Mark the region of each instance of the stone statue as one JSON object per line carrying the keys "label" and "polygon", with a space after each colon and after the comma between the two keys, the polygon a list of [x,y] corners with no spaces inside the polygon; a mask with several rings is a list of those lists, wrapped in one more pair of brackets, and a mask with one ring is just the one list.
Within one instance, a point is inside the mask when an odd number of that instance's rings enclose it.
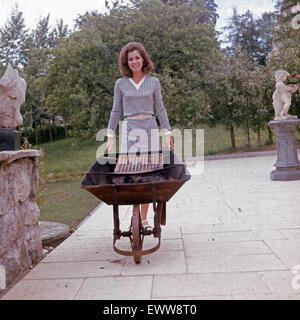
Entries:
{"label": "stone statue", "polygon": [[24,79],[20,77],[18,71],[12,68],[13,67],[9,64],[3,76],[0,80],[0,128],[12,128],[14,129],[22,124],[23,120],[20,110],[21,105],[25,102],[26,84]]}
{"label": "stone statue", "polygon": [[283,70],[277,70],[275,74],[276,85],[276,89],[273,94],[273,104],[275,111],[275,116],[274,120],[284,120],[297,119],[297,116],[295,116],[288,114],[288,110],[290,109],[292,93],[293,93],[297,91],[300,85],[294,84],[287,85],[284,83],[289,75],[289,73]]}

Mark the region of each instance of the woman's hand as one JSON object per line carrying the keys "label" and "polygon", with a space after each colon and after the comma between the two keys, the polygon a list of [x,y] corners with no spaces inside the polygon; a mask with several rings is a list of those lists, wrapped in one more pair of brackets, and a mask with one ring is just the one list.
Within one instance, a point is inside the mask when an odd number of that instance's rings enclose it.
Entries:
{"label": "woman's hand", "polygon": [[171,135],[171,133],[169,133],[165,135],[166,139],[166,142],[169,150],[173,150],[174,145]]}
{"label": "woman's hand", "polygon": [[112,151],[113,147],[113,137],[108,137],[107,140],[107,151],[110,152]]}

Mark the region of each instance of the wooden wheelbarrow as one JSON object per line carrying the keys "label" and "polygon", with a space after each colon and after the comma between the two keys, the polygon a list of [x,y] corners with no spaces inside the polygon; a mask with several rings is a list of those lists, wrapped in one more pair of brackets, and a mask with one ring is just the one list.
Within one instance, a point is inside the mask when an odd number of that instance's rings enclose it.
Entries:
{"label": "wooden wheelbarrow", "polygon": [[[159,165],[153,165],[150,160],[148,164],[141,165],[136,159],[129,164],[124,166],[124,156],[132,158],[146,156],[148,159],[153,158],[153,153],[135,154],[123,154],[105,155],[97,160],[94,164],[84,176],[81,182],[80,187],[88,191],[104,202],[109,205],[113,205],[114,226],[113,235],[113,248],[117,253],[127,256],[133,256],[135,262],[140,263],[142,255],[150,254],[158,250],[160,246],[161,234],[161,225],[166,225],[166,203],[181,187],[191,177],[184,163],[179,163],[175,156],[176,163],[174,163],[174,155],[173,151],[159,151],[158,154],[162,160]],[[152,231],[148,231],[144,230],[141,223],[140,210],[140,204],[145,204],[152,203],[154,212],[154,226]],[[121,231],[119,217],[119,205],[133,205],[133,208],[130,227],[128,231]],[[144,237],[152,234],[158,240],[157,244],[152,248],[143,251],[143,245]],[[122,250],[116,246],[116,242],[122,237],[129,237],[131,246],[131,251]],[[118,168],[123,170],[115,170]]]}

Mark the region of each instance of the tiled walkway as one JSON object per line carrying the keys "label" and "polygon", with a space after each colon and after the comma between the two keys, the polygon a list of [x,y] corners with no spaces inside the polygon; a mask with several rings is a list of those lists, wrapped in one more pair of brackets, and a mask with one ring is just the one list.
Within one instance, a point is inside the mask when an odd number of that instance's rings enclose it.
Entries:
{"label": "tiled walkway", "polygon": [[[111,206],[103,205],[75,232],[45,258],[6,294],[2,299],[202,299],[300,299],[300,280],[297,281],[297,265],[300,273],[300,181],[281,182],[271,181],[269,176],[276,158],[275,154],[270,156],[206,161],[204,171],[202,175],[192,177],[175,195],[167,204],[167,225],[162,227],[162,245],[158,251],[150,255],[143,256],[141,264],[136,265],[131,257],[124,257],[114,252],[112,246],[113,215]],[[121,229],[128,229],[131,213],[130,206],[121,206]],[[145,247],[151,245],[155,239],[147,237]],[[123,238],[120,244],[128,247],[129,238]]]}

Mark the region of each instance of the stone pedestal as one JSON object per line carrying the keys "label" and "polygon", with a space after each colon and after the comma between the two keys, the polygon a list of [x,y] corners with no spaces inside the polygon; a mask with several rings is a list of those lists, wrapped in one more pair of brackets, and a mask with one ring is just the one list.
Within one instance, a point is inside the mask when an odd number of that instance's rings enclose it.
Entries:
{"label": "stone pedestal", "polygon": [[277,168],[270,173],[271,180],[278,181],[285,181],[300,180],[300,164],[297,152],[297,141],[295,133],[297,125],[300,124],[300,118],[295,120],[274,120],[269,122],[268,125],[271,127],[275,127],[276,131],[277,160],[274,166]]}
{"label": "stone pedestal", "polygon": [[0,151],[6,151],[19,150],[20,148],[20,132],[14,129],[8,128],[0,128]]}
{"label": "stone pedestal", "polygon": [[38,223],[40,212],[35,200],[36,200],[39,176],[38,171],[38,157],[42,157],[42,152],[38,150],[20,150],[18,151],[6,151],[0,152],[0,267],[5,270],[5,278],[6,286],[10,285],[19,274],[21,274],[35,263],[42,259],[42,245]]}

